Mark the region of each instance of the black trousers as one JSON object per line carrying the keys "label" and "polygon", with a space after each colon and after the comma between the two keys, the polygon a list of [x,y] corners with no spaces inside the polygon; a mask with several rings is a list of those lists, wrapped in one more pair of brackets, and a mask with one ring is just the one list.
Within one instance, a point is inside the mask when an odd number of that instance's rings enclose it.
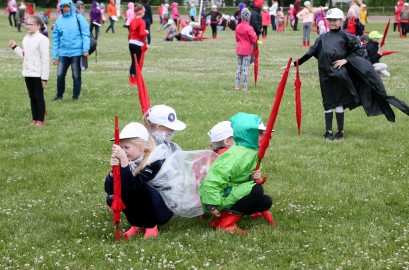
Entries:
{"label": "black trousers", "polygon": [[136,55],[136,57],[138,64],[140,63],[140,59],[142,54],[142,47],[134,44],[132,44],[130,42],[129,47],[130,53],[131,55],[132,63],[130,67],[130,74],[131,76],[135,76],[136,74],[135,59],[134,55]]}
{"label": "black trousers", "polygon": [[231,210],[242,213],[244,215],[249,215],[260,212],[266,211],[271,208],[272,204],[272,198],[264,194],[264,190],[262,185],[255,185],[251,191],[250,194],[237,201],[230,209]]}
{"label": "black trousers", "polygon": [[43,86],[42,88],[41,78],[37,77],[25,77],[25,81],[28,91],[30,99],[31,110],[32,114],[32,120],[39,121],[44,121],[45,110],[44,91]]}

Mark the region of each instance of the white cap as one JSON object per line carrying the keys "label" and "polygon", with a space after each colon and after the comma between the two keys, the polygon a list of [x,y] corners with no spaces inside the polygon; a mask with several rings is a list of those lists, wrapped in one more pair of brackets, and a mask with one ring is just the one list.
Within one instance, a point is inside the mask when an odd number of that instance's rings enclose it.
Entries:
{"label": "white cap", "polygon": [[266,130],[266,126],[262,123],[264,122],[260,122],[259,126],[258,127],[259,130],[265,131]]}
{"label": "white cap", "polygon": [[[141,138],[142,140],[147,141],[149,140],[149,133],[147,129],[142,124],[135,122],[131,122],[124,127],[120,133],[120,140],[125,139],[137,138]],[[112,142],[115,139],[111,139]]]}
{"label": "white cap", "polygon": [[337,8],[331,8],[333,9],[329,9],[326,14],[326,18],[329,19],[343,19],[344,17],[343,11]]}
{"label": "white cap", "polygon": [[268,6],[263,6],[263,10],[268,10]]}
{"label": "white cap", "polygon": [[409,6],[409,3],[405,3],[404,6]]}
{"label": "white cap", "polygon": [[305,1],[304,4],[304,6],[311,6],[311,2],[309,1]]}
{"label": "white cap", "polygon": [[208,132],[211,142],[218,142],[233,136],[233,130],[231,126],[231,122],[229,121],[224,121],[218,123]]}
{"label": "white cap", "polygon": [[217,5],[212,5],[212,9],[217,9]]}
{"label": "white cap", "polygon": [[170,129],[180,131],[180,130],[184,130],[186,128],[186,124],[178,120],[177,117],[176,113],[174,109],[168,106],[164,105],[155,105],[155,106],[149,109],[147,119],[152,123],[164,126]]}

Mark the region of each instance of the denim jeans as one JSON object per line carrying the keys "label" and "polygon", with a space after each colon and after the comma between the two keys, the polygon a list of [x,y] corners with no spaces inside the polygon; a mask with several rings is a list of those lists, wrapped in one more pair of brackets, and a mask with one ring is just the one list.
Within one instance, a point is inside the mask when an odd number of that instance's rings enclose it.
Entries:
{"label": "denim jeans", "polygon": [[72,75],[73,81],[73,94],[72,98],[78,98],[80,94],[81,90],[81,86],[82,82],[81,77],[80,60],[81,56],[67,57],[61,56],[58,58],[57,77],[57,96],[62,98],[65,91],[65,79],[67,71],[71,64]]}

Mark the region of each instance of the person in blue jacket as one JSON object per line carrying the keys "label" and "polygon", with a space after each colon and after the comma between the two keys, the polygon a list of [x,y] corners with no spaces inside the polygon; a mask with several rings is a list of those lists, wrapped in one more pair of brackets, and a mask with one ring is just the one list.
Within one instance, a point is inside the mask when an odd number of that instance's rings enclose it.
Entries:
{"label": "person in blue jacket", "polygon": [[56,97],[52,100],[61,100],[65,91],[65,77],[69,66],[71,66],[73,81],[73,91],[72,100],[78,100],[81,90],[81,71],[80,62],[82,56],[87,57],[90,49],[90,34],[89,25],[84,16],[76,13],[76,9],[72,0],[60,0],[60,8],[62,12],[62,16],[55,22],[52,37],[52,61],[54,65],[57,65],[57,92]]}

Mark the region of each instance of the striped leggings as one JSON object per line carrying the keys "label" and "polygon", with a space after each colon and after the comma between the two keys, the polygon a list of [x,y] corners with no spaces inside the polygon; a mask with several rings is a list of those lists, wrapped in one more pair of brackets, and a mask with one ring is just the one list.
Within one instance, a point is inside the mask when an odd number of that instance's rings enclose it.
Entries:
{"label": "striped leggings", "polygon": [[236,73],[235,82],[235,86],[238,87],[240,86],[240,80],[242,76],[242,88],[247,88],[247,83],[248,71],[250,63],[251,55],[238,55],[238,59],[237,60],[238,64],[238,68]]}

